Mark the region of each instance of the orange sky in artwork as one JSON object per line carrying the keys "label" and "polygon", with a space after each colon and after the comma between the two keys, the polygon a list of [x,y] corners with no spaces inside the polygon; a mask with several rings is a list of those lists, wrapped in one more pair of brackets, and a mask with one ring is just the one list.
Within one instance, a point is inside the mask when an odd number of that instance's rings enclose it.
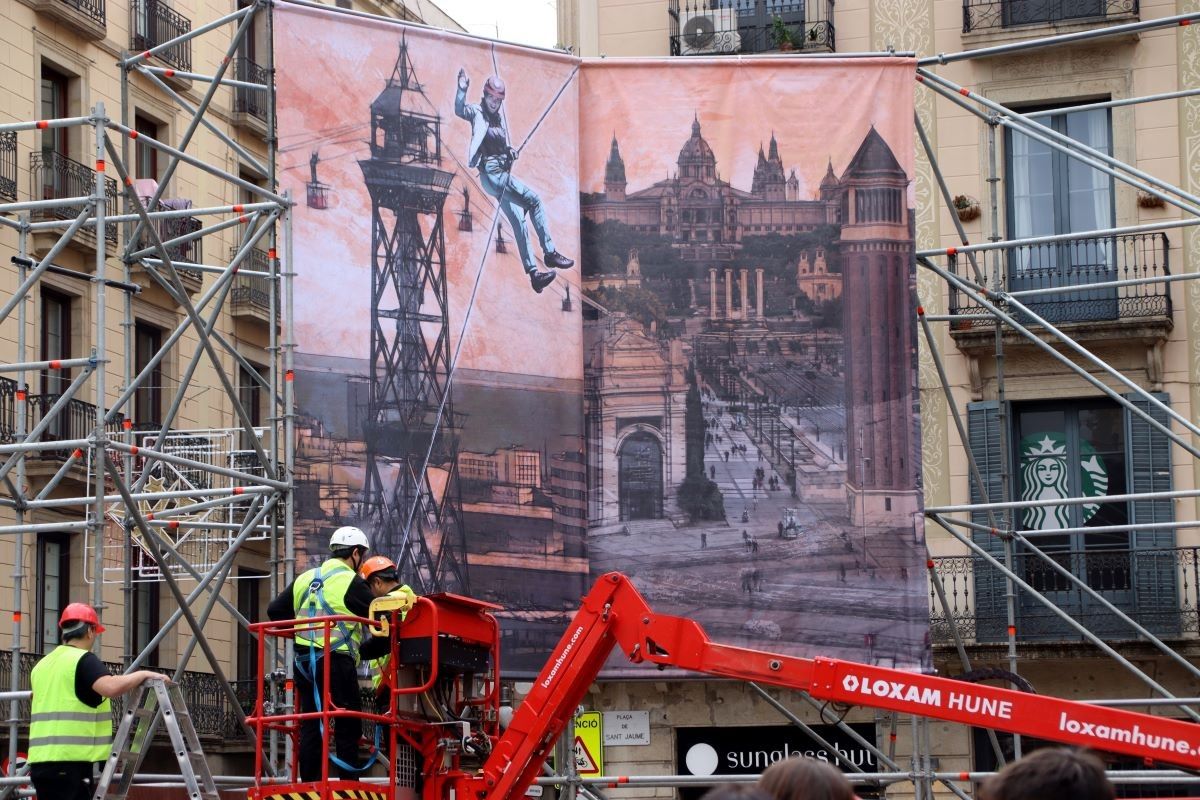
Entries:
{"label": "orange sky in artwork", "polygon": [[[786,171],[797,170],[803,198],[813,197],[830,159],[839,175],[873,123],[911,176],[913,153],[911,103],[893,99],[913,92],[913,63],[900,58],[807,60],[791,58],[728,60],[580,60],[381,20],[373,21],[284,3],[276,7],[274,23],[281,186],[299,200],[294,212],[295,330],[300,352],[365,359],[369,356],[371,233],[370,202],[357,161],[368,157],[369,107],[392,73],[403,34],[428,102],[425,112],[440,114],[444,169],[456,172],[444,213],[452,348],[465,322],[469,326],[459,365],[466,368],[579,380],[582,376],[582,333],[579,266],[563,272],[541,296],[532,292],[505,221],[509,253],[500,256],[488,244],[494,204],[481,190],[476,170],[466,167],[470,125],[452,113],[458,68],[471,76],[468,102],[478,103],[484,80],[496,70],[507,82],[506,114],[513,144],[526,143],[512,173],[541,195],[558,250],[579,261],[579,191],[602,191],[604,165],[613,133],[618,137],[631,193],[674,174],[677,155],[697,114],[723,179],[748,191],[758,150],[775,131]],[[313,210],[303,203],[312,150],[320,151],[319,180],[331,186],[329,209]],[[457,230],[463,188],[470,190],[474,231]],[[574,303],[564,312],[562,300],[569,288]],[[542,254],[528,226],[539,263]]]}
{"label": "orange sky in artwork", "polygon": [[[430,104],[421,111],[441,114],[442,168],[457,173],[444,212],[452,349],[466,320],[469,326],[459,365],[466,368],[579,380],[583,376],[578,268],[560,272],[557,280],[540,295],[533,292],[521,266],[507,221],[504,229],[510,252],[503,256],[487,245],[494,204],[480,189],[476,170],[466,167],[470,125],[453,114],[457,71],[465,67],[471,81],[467,102],[478,103],[484,81],[496,68],[508,84],[507,119],[513,146],[521,144],[537,124],[512,173],[542,196],[557,249],[578,259],[578,120],[576,60],[499,45],[493,50],[489,43],[450,34],[282,4],[274,14],[281,185],[299,199],[294,220],[296,334],[300,352],[361,358],[369,357],[370,323],[371,205],[357,160],[369,157],[369,106],[383,89],[396,61],[402,34],[406,34],[415,71]],[[319,149],[318,179],[332,187],[328,210],[313,210],[304,204],[310,152]],[[474,209],[473,232],[463,234],[456,229],[466,186]],[[562,299],[570,286],[572,311],[563,312]],[[542,253],[534,237],[532,246],[540,263]]]}
{"label": "orange sky in artwork", "polygon": [[902,167],[912,176],[913,148],[912,102],[898,103],[895,98],[913,94],[914,61],[900,58],[826,59],[785,58],[696,61],[690,59],[618,60],[589,61],[584,65],[581,89],[581,190],[602,192],[605,165],[615,133],[625,165],[629,193],[675,175],[678,152],[690,135],[693,118],[698,116],[704,137],[713,149],[721,178],[739,189],[749,190],[760,143],[765,150],[774,132],[786,173],[798,172],[801,199],[813,199],[830,161],[839,176],[873,124],[892,149]]}

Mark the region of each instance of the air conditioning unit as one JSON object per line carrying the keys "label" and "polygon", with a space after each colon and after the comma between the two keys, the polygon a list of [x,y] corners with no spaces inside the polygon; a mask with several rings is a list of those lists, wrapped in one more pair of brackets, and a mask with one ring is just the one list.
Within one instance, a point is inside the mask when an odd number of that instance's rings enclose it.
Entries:
{"label": "air conditioning unit", "polygon": [[741,43],[738,28],[738,15],[734,8],[711,8],[696,10],[685,10],[680,13],[680,45],[682,55],[727,54],[739,52]]}

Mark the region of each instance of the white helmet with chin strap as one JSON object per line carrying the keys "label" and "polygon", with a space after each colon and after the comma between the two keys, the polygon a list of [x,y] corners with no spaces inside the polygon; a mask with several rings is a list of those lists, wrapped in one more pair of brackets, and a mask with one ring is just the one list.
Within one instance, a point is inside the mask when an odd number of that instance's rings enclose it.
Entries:
{"label": "white helmet with chin strap", "polygon": [[330,550],[338,550],[348,548],[361,547],[369,550],[369,541],[366,535],[360,528],[353,526],[344,526],[337,529],[331,536],[329,543]]}

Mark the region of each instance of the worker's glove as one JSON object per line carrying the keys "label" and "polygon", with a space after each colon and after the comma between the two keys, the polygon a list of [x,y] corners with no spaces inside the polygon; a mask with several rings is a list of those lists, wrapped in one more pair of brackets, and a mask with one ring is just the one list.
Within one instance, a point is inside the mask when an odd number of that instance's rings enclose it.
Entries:
{"label": "worker's glove", "polygon": [[515,148],[509,147],[507,152],[507,156],[510,163],[514,162],[518,159],[519,155],[519,151]]}
{"label": "worker's glove", "polygon": [[400,608],[402,614],[407,614],[415,604],[417,597],[411,588],[407,586],[402,586],[390,593],[394,596],[403,598],[403,603]]}

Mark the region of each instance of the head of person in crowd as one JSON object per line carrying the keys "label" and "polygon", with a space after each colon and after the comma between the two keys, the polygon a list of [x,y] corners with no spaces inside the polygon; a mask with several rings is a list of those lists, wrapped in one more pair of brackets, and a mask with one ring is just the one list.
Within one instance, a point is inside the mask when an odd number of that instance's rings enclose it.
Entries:
{"label": "head of person in crowd", "polygon": [[774,800],[856,800],[853,788],[842,772],[827,762],[801,757],[792,757],[775,762],[761,774],[758,786]]}
{"label": "head of person in crowd", "polygon": [[1010,764],[983,784],[980,794],[981,800],[1115,800],[1115,788],[1106,776],[1103,763],[1094,755],[1088,752],[1070,748],[1053,747],[1040,749]]}
{"label": "head of person in crowd", "polygon": [[712,788],[703,795],[701,800],[772,800],[772,798],[756,784],[723,784]]}

